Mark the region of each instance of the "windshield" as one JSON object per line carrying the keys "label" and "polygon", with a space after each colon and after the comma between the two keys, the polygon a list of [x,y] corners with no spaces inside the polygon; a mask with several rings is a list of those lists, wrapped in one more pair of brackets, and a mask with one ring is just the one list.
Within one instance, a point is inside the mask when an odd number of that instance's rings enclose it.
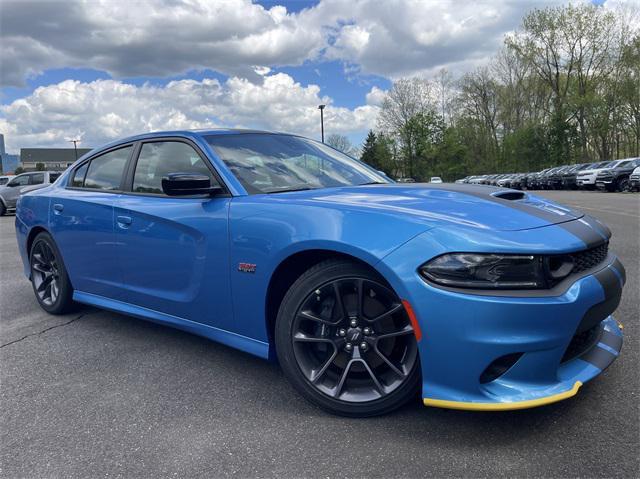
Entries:
{"label": "windshield", "polygon": [[205,139],[238,179],[249,194],[264,193],[274,193],[288,191],[380,183],[388,183],[387,179],[371,170],[363,164],[321,143],[295,136],[272,134],[251,134],[205,136]]}

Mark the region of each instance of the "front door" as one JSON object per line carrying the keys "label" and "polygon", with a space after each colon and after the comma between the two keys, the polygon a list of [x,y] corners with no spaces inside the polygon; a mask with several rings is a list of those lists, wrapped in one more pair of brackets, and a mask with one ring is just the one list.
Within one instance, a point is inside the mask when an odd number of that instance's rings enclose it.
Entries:
{"label": "front door", "polygon": [[115,221],[120,263],[127,294],[125,302],[181,318],[225,328],[231,319],[228,264],[228,219],[229,197],[169,197],[162,192],[161,179],[171,173],[196,173],[209,175],[213,184],[217,181],[205,157],[190,144],[176,140],[143,142],[131,176],[129,188],[116,202]]}

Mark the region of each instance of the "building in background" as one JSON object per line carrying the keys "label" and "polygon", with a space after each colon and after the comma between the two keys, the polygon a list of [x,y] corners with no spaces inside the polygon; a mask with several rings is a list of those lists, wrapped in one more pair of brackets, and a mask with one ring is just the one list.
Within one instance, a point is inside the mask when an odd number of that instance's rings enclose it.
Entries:
{"label": "building in background", "polygon": [[[53,171],[58,170],[63,170],[76,161],[76,153],[73,148],[22,148],[20,151],[20,158],[21,166],[27,171],[32,171],[37,169],[39,162],[43,165],[45,170]],[[77,148],[77,157],[79,158],[92,150],[87,148]]]}
{"label": "building in background", "polygon": [[0,133],[0,173],[4,174],[8,174],[13,173],[18,166],[19,162],[19,155],[9,154],[5,151],[4,135]]}

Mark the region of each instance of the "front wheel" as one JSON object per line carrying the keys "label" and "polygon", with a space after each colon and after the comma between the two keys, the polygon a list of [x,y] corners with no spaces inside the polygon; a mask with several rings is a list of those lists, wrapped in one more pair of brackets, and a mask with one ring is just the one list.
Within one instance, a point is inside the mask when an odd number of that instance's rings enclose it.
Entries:
{"label": "front wheel", "polygon": [[620,192],[624,192],[628,190],[629,190],[629,179],[627,178],[623,178],[618,181],[617,186],[617,190]]}
{"label": "front wheel", "polygon": [[417,344],[411,324],[400,299],[378,275],[361,265],[346,260],[328,260],[310,269],[295,282],[286,295],[280,307],[276,323],[275,339],[278,358],[285,374],[294,387],[311,402],[332,413],[356,417],[374,416],[390,412],[416,395],[420,379],[420,371]]}
{"label": "front wheel", "polygon": [[31,280],[34,292],[41,307],[50,314],[63,314],[69,312],[73,307],[72,295],[73,291],[60,253],[51,236],[46,231],[37,235],[33,242],[30,252],[30,260]]}

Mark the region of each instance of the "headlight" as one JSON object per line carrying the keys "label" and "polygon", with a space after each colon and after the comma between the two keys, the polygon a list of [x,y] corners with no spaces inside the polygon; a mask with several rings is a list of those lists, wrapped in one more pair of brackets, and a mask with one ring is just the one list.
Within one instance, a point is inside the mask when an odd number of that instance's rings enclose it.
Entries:
{"label": "headlight", "polygon": [[542,256],[530,255],[486,254],[464,253],[452,253],[437,257],[424,264],[419,270],[422,276],[428,280],[440,285],[452,287],[488,289],[537,289],[550,287],[544,271],[548,271],[547,262]]}

